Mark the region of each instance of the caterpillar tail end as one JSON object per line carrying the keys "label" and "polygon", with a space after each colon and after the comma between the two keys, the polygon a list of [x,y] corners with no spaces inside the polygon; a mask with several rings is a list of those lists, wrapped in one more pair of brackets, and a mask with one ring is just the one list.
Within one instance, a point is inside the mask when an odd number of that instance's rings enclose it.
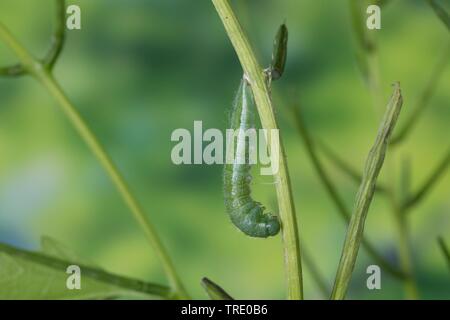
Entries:
{"label": "caterpillar tail end", "polygon": [[255,222],[255,218],[250,216],[245,217],[243,222],[233,221],[236,227],[248,236],[258,238],[267,238],[272,236],[276,236],[280,231],[281,227],[280,222],[278,216],[270,214],[262,214]]}

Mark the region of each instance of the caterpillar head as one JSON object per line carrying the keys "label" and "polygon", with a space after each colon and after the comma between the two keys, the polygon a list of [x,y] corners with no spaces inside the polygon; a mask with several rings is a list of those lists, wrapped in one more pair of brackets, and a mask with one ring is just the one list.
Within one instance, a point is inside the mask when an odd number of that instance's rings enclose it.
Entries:
{"label": "caterpillar head", "polygon": [[266,214],[267,218],[265,225],[267,236],[275,236],[280,230],[280,223],[278,217],[274,215],[270,214]]}

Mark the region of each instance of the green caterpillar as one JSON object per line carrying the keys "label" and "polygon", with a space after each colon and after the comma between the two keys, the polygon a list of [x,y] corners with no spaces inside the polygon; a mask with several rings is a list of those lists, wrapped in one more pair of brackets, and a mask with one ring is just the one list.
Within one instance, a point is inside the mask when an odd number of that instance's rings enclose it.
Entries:
{"label": "green caterpillar", "polygon": [[251,167],[249,159],[249,145],[246,141],[245,131],[254,128],[254,108],[252,89],[245,78],[241,81],[233,106],[231,117],[231,129],[238,130],[236,148],[227,148],[227,159],[234,159],[232,163],[225,162],[223,177],[224,194],[226,210],[230,217],[233,224],[248,236],[265,238],[276,235],[280,230],[280,223],[277,216],[269,213],[264,213],[265,207],[260,203],[253,200],[251,196],[250,183],[252,178],[250,173]]}

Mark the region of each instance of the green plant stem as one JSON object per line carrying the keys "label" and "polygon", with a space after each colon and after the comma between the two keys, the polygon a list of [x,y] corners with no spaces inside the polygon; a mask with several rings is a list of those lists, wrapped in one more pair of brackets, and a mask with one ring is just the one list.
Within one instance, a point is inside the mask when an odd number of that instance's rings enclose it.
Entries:
{"label": "green plant stem", "polygon": [[442,56],[436,64],[433,70],[431,75],[426,84],[425,88],[419,97],[412,112],[398,132],[398,133],[394,135],[390,142],[391,145],[397,145],[405,139],[412,130],[429,104],[429,100],[430,101],[437,86],[437,84],[445,70],[447,64],[450,59],[450,42],[446,47]]}
{"label": "green plant stem", "polygon": [[139,280],[112,274],[100,269],[79,264],[78,262],[73,262],[67,261],[44,254],[17,248],[6,244],[0,243],[0,252],[2,252],[12,256],[30,261],[34,263],[60,271],[65,272],[68,266],[73,265],[78,265],[83,272],[83,276],[105,283],[130,290],[144,293],[165,298],[171,298],[170,288],[157,284],[150,283]]}
{"label": "green plant stem", "polygon": [[[46,55],[42,61],[47,69],[52,70],[63,48],[65,40],[65,0],[54,0],[55,4],[55,24],[52,35],[51,40],[51,44],[49,49]],[[0,76],[13,76],[15,77],[20,76],[27,74],[27,72],[21,63],[19,63],[14,65],[0,68]]]}
{"label": "green plant stem", "polygon": [[165,250],[154,228],[144,213],[139,203],[133,195],[124,179],[102,146],[76,109],[69,100],[48,69],[39,61],[30,55],[24,47],[17,41],[3,24],[0,23],[0,37],[16,54],[25,70],[32,75],[45,87],[61,108],[78,133],[96,157],[109,176],[136,220],[141,227],[157,254],[169,279],[171,286],[176,292],[180,298],[187,298],[188,296],[176,272],[171,260]]}
{"label": "green plant stem", "polygon": [[407,198],[404,201],[402,205],[402,210],[405,211],[411,208],[419,203],[430,191],[440,178],[442,178],[450,164],[450,147],[444,157],[430,175],[425,181],[421,187],[415,192]]}
{"label": "green plant stem", "polygon": [[357,195],[353,212],[347,231],[331,297],[333,299],[344,299],[346,295],[348,287],[357,257],[359,249],[363,236],[364,226],[367,215],[374,193],[377,178],[382,168],[389,139],[397,121],[402,105],[402,98],[400,89],[400,85],[396,83],[390,100],[377,135],[376,140],[367,158],[362,181]]}
{"label": "green plant stem", "polygon": [[[28,59],[28,54],[24,53],[21,46],[16,42],[14,38],[4,25],[0,21],[0,37],[18,56],[21,61],[27,61],[27,63],[32,63]],[[18,76],[22,75],[26,73],[25,66],[22,64],[18,64],[8,67],[4,67],[0,69],[0,75],[13,76]]]}
{"label": "green plant stem", "polygon": [[302,250],[302,261],[307,270],[309,270],[310,273],[312,278],[323,297],[326,298],[328,297],[330,293],[330,289],[325,278],[324,277],[321,273],[318,266],[312,257],[312,256],[304,247]]}
{"label": "green plant stem", "polygon": [[[359,185],[361,183],[362,177],[357,170],[348,163],[322,142],[319,142],[318,146],[325,156],[326,155],[329,160],[338,168],[344,173],[348,175],[355,183]],[[383,194],[389,193],[389,189],[378,181],[376,187],[376,192]]]}
{"label": "green plant stem", "polygon": [[[288,294],[288,299],[303,299],[303,291],[300,246],[294,205],[288,171],[283,144],[280,137],[280,143],[279,172],[275,175],[277,196],[279,208],[279,214],[282,224],[282,236],[284,248],[284,258],[285,272]],[[272,101],[270,95],[265,79],[265,75],[263,70],[257,61],[253,51],[234,13],[227,0],[212,0],[213,3],[221,19],[246,75],[251,85],[261,122],[263,128],[269,131],[272,129],[278,129],[273,109]]]}
{"label": "green plant stem", "polygon": [[[337,190],[337,189],[329,177],[317,154],[315,145],[302,118],[300,111],[296,108],[293,108],[293,118],[299,133],[303,140],[308,154],[319,178],[324,186],[328,194],[334,203],[340,215],[348,224],[350,220],[351,214]],[[401,279],[405,277],[405,274],[400,270],[385,259],[384,259],[382,255],[378,253],[374,246],[364,237],[362,241],[362,244],[367,253],[385,270],[395,277]],[[358,181],[360,184],[361,180],[358,174]]]}
{"label": "green plant stem", "polygon": [[[394,218],[395,226],[397,230],[398,242],[398,249],[400,260],[400,264],[403,271],[407,276],[403,281],[405,296],[406,299],[418,299],[418,290],[413,269],[412,250],[410,242],[410,238],[407,217],[403,208],[400,204],[409,197],[411,178],[411,164],[409,158],[404,158],[402,162],[400,177],[399,191],[390,193],[389,196]],[[395,184],[395,180],[391,179],[393,186],[392,191],[396,191]],[[393,154],[396,152],[393,149]]]}
{"label": "green plant stem", "polygon": [[438,243],[443,255],[446,260],[448,266],[450,271],[450,251],[445,242],[443,238],[444,237],[439,236],[438,239]]}
{"label": "green plant stem", "polygon": [[436,0],[427,0],[427,1],[434,11],[435,13],[441,21],[442,21],[449,31],[450,31],[450,16],[445,9],[436,2]]}
{"label": "green plant stem", "polygon": [[368,70],[369,88],[375,108],[378,113],[381,113],[383,100],[381,89],[381,84],[379,68],[378,55],[375,47],[368,55],[367,60],[368,58]]}
{"label": "green plant stem", "polygon": [[383,99],[381,89],[381,84],[378,63],[378,52],[376,42],[374,38],[374,33],[366,28],[364,17],[365,17],[364,2],[360,0],[349,0],[349,5],[352,28],[355,35],[358,46],[357,52],[356,53],[359,64],[360,70],[368,87],[372,100],[374,106],[376,111],[381,114],[383,106]]}
{"label": "green plant stem", "polygon": [[402,267],[404,273],[409,274],[404,280],[404,286],[407,299],[411,299],[413,300],[418,299],[418,290],[413,271],[411,248],[409,241],[409,235],[407,222],[402,212],[400,210],[396,215],[397,226],[399,242],[400,263]]}
{"label": "green plant stem", "polygon": [[407,299],[415,300],[418,299],[418,291],[417,286],[414,275],[413,269],[412,258],[407,219],[402,209],[398,204],[398,201],[392,196],[391,200],[398,237],[398,250],[400,258],[400,264],[404,273],[408,275],[404,280],[404,286],[405,294]]}
{"label": "green plant stem", "polygon": [[37,72],[35,75],[58,103],[78,133],[89,147],[110,177],[125,202],[130,209],[138,223],[141,227],[160,259],[173,287],[182,297],[186,297],[186,293],[176,272],[171,260],[167,254],[155,229],[146,216],[141,206],[136,199],[118,169],[112,161],[108,154],[84,121],[78,112],[68,99],[62,89],[49,72],[36,70]]}
{"label": "green plant stem", "polygon": [[[421,186],[413,193],[407,193],[403,199],[402,197],[402,209],[405,213],[409,213],[409,209],[421,202],[431,190],[434,185],[441,179],[450,165],[450,147],[442,159]],[[355,183],[359,183],[361,181],[361,177],[353,167],[347,163],[329,148],[323,144],[321,144],[321,149],[335,165],[351,178]],[[386,186],[377,183],[376,191],[389,197],[392,190]]]}
{"label": "green plant stem", "polygon": [[52,70],[62,51],[66,36],[65,30],[66,30],[65,22],[66,20],[65,12],[66,8],[65,4],[65,0],[54,0],[55,4],[55,25],[53,33],[51,39],[51,44],[49,49],[46,55],[43,60],[44,65],[50,70]]}
{"label": "green plant stem", "polygon": [[15,64],[15,65],[4,67],[0,67],[0,74],[1,76],[5,76],[16,77],[21,76],[25,74],[25,72],[21,65],[19,64]]}

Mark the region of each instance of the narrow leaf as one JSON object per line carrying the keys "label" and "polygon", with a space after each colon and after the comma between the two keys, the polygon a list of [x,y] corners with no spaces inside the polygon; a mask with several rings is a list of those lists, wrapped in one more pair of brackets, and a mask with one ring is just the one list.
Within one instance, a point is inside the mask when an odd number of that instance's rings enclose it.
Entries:
{"label": "narrow leaf", "polygon": [[7,67],[1,67],[0,70],[0,76],[14,76],[12,77],[20,76],[24,75],[26,73],[23,67],[19,64],[17,64]]}
{"label": "narrow leaf", "polygon": [[62,51],[65,42],[66,36],[66,24],[65,26],[66,19],[65,12],[66,8],[65,4],[65,0],[54,0],[55,4],[55,14],[53,32],[51,39],[51,45],[46,55],[43,60],[44,65],[49,69],[52,69],[59,57]]}
{"label": "narrow leaf", "polygon": [[233,300],[233,298],[227,293],[218,285],[210,280],[208,278],[204,277],[201,282],[201,283],[211,300]]}
{"label": "narrow leaf", "polygon": [[450,251],[443,239],[442,237],[438,237],[438,243],[441,250],[447,262],[449,268],[450,270]]}
{"label": "narrow leaf", "polygon": [[409,198],[411,182],[412,178],[411,161],[410,157],[406,157],[402,160],[402,164],[400,173],[399,193],[399,197],[401,201],[407,201],[405,200]]}
{"label": "narrow leaf", "polygon": [[279,28],[276,36],[274,42],[272,55],[271,70],[271,74],[272,80],[276,80],[280,78],[284,71],[286,63],[287,55],[288,30],[284,23]]}
{"label": "narrow leaf", "polygon": [[302,262],[303,262],[310,273],[312,278],[323,297],[328,297],[330,289],[325,277],[323,275],[319,269],[319,267],[314,260],[311,254],[304,248],[302,254]]}
{"label": "narrow leaf", "polygon": [[[319,142],[318,145],[320,146],[321,150],[335,166],[352,179],[355,183],[359,185],[361,183],[362,177],[358,170],[353,167],[347,162],[341,156],[336,153],[329,147],[322,142]],[[382,193],[387,193],[388,190],[387,187],[377,182],[376,191]]]}

